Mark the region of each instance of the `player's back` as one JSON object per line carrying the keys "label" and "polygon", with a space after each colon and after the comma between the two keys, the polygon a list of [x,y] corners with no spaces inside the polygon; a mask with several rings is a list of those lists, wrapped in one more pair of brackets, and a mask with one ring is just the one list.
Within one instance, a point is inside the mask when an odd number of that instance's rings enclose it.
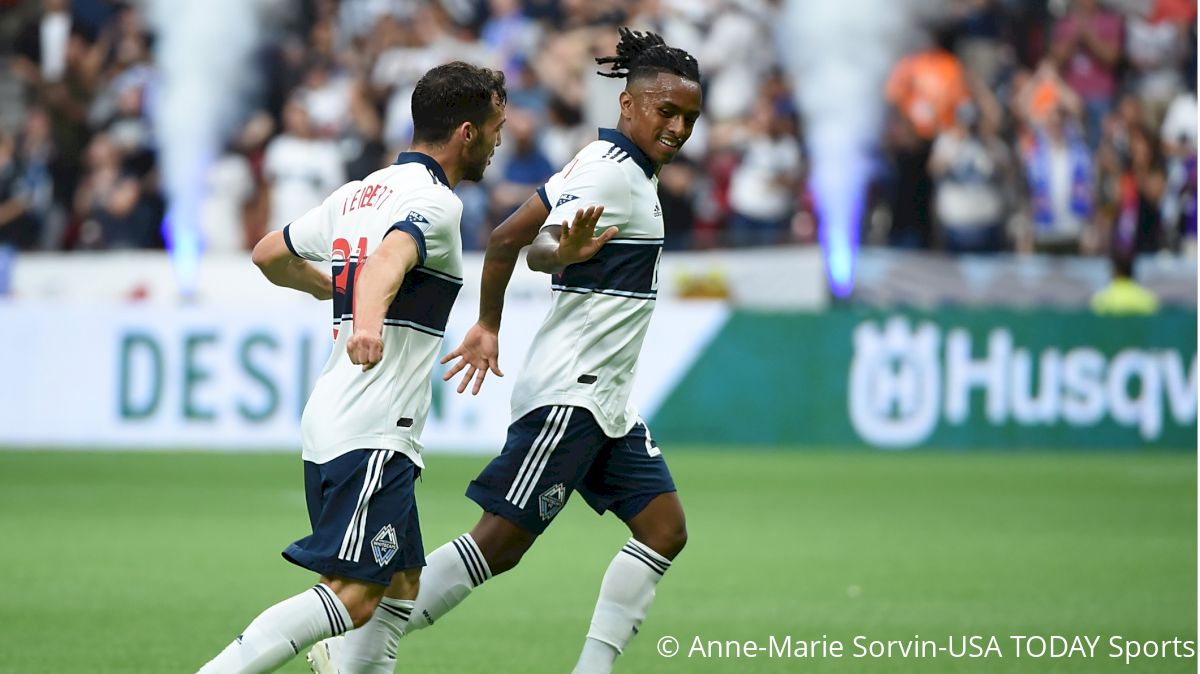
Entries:
{"label": "player's back", "polygon": [[615,130],[603,129],[598,140],[588,145],[538,192],[550,210],[546,226],[569,222],[578,209],[601,204],[605,209],[596,231],[615,226],[620,232],[591,259],[569,266],[551,279],[552,307],[536,336],[514,390],[512,402],[514,419],[544,405],[574,405],[589,408],[607,436],[623,437],[636,422],[637,412],[629,400],[637,363],[657,295],[657,275],[664,234],[661,206],[657,196],[658,181],[649,158],[629,139]]}
{"label": "player's back", "polygon": [[[397,163],[336,190],[323,204],[283,230],[288,246],[300,257],[332,261],[334,280],[333,316],[334,348],[307,404],[302,421],[305,460],[321,463],[358,448],[398,449],[422,467],[419,439],[430,405],[432,367],[439,350],[449,313],[463,281],[459,226],[462,204],[449,188],[444,174],[435,161],[421,153],[402,152]],[[349,360],[345,346],[353,330],[355,280],[369,256],[394,228],[414,238],[421,259],[405,276],[403,284],[387,311],[382,332],[383,358],[377,366],[365,372]]]}

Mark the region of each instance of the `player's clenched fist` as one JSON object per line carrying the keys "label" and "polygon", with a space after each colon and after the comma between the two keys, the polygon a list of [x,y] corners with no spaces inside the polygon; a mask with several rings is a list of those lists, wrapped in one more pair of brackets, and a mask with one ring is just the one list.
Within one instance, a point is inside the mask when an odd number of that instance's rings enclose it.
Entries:
{"label": "player's clenched fist", "polygon": [[382,359],[383,343],[380,334],[371,334],[364,332],[355,331],[347,342],[347,353],[352,363],[363,366],[364,372],[374,367]]}

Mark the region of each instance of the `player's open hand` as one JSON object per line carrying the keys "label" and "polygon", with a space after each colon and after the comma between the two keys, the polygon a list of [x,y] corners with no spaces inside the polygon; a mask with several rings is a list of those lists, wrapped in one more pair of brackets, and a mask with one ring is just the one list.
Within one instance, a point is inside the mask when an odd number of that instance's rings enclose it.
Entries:
{"label": "player's open hand", "polygon": [[600,248],[617,234],[617,227],[610,227],[598,236],[595,235],[595,229],[604,210],[604,206],[594,206],[577,211],[570,225],[564,220],[561,227],[559,238],[558,259],[564,266],[588,260],[598,252]]}
{"label": "player's open hand", "polygon": [[449,381],[461,371],[467,369],[457,388],[457,393],[462,394],[473,379],[472,395],[477,395],[489,371],[500,377],[504,376],[498,365],[498,333],[477,323],[468,330],[462,342],[458,347],[442,358],[440,362],[444,365],[457,358],[458,360],[443,376],[443,381]]}
{"label": "player's open hand", "polygon": [[371,369],[380,362],[383,354],[383,342],[380,334],[371,334],[367,331],[361,331],[355,330],[347,343],[347,353],[352,363],[363,366],[361,371],[365,372]]}

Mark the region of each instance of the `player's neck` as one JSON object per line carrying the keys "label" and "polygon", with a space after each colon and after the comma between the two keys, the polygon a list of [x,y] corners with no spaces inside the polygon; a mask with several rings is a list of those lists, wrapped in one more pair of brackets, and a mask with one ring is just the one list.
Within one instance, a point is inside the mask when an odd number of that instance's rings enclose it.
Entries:
{"label": "player's neck", "polygon": [[[623,135],[649,159],[649,153],[643,148],[638,146],[623,119],[621,119],[615,129]],[[654,175],[658,175],[662,167],[662,165],[652,160],[650,160]]]}
{"label": "player's neck", "polygon": [[434,159],[441,167],[448,181],[448,185],[452,190],[462,179],[463,171],[460,164],[455,160],[457,153],[449,143],[439,147],[433,146],[423,143],[414,143],[408,150],[424,154]]}

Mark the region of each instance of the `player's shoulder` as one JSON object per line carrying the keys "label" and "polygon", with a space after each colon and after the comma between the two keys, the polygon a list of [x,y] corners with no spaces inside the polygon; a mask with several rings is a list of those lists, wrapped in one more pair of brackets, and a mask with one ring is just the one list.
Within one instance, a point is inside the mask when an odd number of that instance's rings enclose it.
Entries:
{"label": "player's shoulder", "polygon": [[600,129],[597,140],[586,145],[576,157],[579,167],[592,171],[611,174],[615,176],[618,172],[628,180],[643,175],[648,179],[653,175],[653,167],[649,158],[632,140],[616,129]]}
{"label": "player's shoulder", "polygon": [[629,179],[628,171],[622,162],[622,156],[618,149],[611,143],[603,141],[594,141],[582,149],[571,162],[566,165],[559,174],[565,179],[575,178],[574,182],[584,181],[604,183],[608,182],[627,183]]}

